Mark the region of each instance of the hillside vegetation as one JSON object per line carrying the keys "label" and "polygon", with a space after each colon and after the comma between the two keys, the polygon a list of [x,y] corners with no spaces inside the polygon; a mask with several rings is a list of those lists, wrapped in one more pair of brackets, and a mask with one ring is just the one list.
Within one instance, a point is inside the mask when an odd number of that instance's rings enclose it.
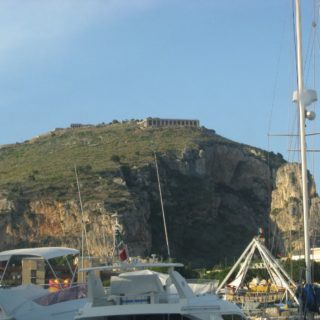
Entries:
{"label": "hillside vegetation", "polygon": [[76,166],[82,183],[83,195],[88,198],[101,196],[97,192],[97,187],[110,184],[114,175],[122,166],[125,170],[125,166],[140,167],[154,161],[153,151],[179,157],[185,149],[198,149],[199,145],[208,144],[213,142],[230,143],[228,140],[214,134],[209,130],[181,127],[149,129],[143,128],[135,122],[128,122],[109,125],[62,129],[38,137],[20,144],[4,146],[0,150],[0,190],[10,190],[9,198],[22,197],[32,198],[37,197],[53,197],[62,198],[75,196],[75,185],[76,181],[74,167]]}

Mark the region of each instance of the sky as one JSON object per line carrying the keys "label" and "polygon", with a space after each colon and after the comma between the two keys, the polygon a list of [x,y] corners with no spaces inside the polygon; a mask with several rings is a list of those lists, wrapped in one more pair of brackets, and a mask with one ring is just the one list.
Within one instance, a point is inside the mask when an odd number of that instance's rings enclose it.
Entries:
{"label": "sky", "polygon": [[[296,86],[294,44],[291,0],[53,0],[0,0],[0,145],[23,141],[58,127],[66,127],[73,123],[97,124],[114,120],[141,119],[148,117],[199,119],[201,124],[232,140],[283,154],[287,160],[296,160],[297,155],[287,151],[292,147],[288,138],[268,138],[268,133],[290,133],[296,124],[295,105],[291,103],[292,93]],[[317,21],[319,14],[319,0],[304,0],[302,9],[306,86],[311,88],[319,86],[314,71],[318,69],[319,47],[318,26],[312,29],[312,19]],[[319,160],[315,154],[309,154],[308,160],[318,178]],[[318,131],[318,119],[307,125],[307,132]],[[308,147],[319,148],[315,140],[308,142]]]}

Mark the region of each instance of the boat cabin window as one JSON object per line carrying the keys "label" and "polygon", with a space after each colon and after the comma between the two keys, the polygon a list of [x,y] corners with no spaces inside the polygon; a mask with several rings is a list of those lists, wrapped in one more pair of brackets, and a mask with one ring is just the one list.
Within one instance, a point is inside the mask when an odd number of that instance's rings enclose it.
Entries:
{"label": "boat cabin window", "polygon": [[4,261],[0,261],[0,286],[17,286],[23,284],[27,284],[31,283],[44,285],[45,284],[50,285],[50,280],[58,278],[62,282],[66,282],[70,283],[71,279],[75,282],[76,280],[75,273],[77,266],[77,255],[71,255],[49,259],[50,266],[47,261],[40,257],[36,257],[29,255],[16,255],[9,258],[11,259]]}
{"label": "boat cabin window", "polygon": [[8,286],[12,286],[21,285],[22,281],[22,259],[27,257],[29,256],[24,256],[20,255],[22,256],[12,256],[9,260],[1,261],[0,264],[0,285]]}
{"label": "boat cabin window", "polygon": [[75,272],[77,265],[78,260],[77,256],[71,255],[66,256],[54,258],[49,260],[49,262],[51,266],[51,269],[47,263],[46,266],[46,281],[47,279],[54,278],[56,274],[58,277],[63,279],[72,277],[72,273]]}

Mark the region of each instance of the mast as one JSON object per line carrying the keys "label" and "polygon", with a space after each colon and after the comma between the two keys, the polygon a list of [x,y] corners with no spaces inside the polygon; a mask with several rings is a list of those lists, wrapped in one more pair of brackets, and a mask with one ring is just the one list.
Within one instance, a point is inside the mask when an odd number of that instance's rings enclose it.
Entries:
{"label": "mast", "polygon": [[315,116],[311,111],[306,111],[305,107],[316,101],[316,92],[312,90],[304,90],[303,70],[302,47],[301,22],[300,0],[295,0],[296,14],[296,37],[297,49],[296,47],[297,63],[298,89],[294,96],[294,101],[297,102],[299,109],[300,143],[301,157],[302,190],[303,200],[304,231],[305,262],[306,266],[306,283],[311,284],[311,274],[310,251],[309,226],[309,201],[308,192],[307,169],[306,151],[305,126],[305,118],[313,120]]}
{"label": "mast", "polygon": [[74,168],[76,180],[77,184],[79,201],[80,205],[81,213],[81,231],[82,229],[81,236],[81,268],[84,268],[84,240],[85,232],[84,219],[83,208],[81,194],[79,181],[77,172],[77,168],[75,164],[74,167]]}
{"label": "mast", "polygon": [[301,164],[302,176],[302,183],[303,205],[304,227],[304,241],[305,253],[306,275],[306,283],[311,283],[311,274],[310,251],[309,228],[309,203],[307,181],[306,151],[305,130],[305,107],[303,101],[301,98],[304,91],[303,69],[302,54],[302,47],[301,24],[300,0],[296,0],[296,20],[297,60],[298,86],[298,97],[300,133]]}
{"label": "mast", "polygon": [[154,152],[155,163],[157,176],[158,186],[159,190],[161,207],[162,211],[163,220],[165,236],[167,249],[167,252],[169,260],[171,260],[171,258],[169,242],[167,229],[166,220],[164,208],[162,194],[161,186],[160,181],[159,171],[158,167],[157,160],[156,152]]}

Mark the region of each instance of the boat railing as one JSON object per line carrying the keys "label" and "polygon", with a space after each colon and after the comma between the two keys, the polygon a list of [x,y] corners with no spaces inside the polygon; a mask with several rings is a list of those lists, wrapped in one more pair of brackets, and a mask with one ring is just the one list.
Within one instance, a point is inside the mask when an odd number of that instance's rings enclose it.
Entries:
{"label": "boat railing", "polygon": [[37,298],[33,300],[36,303],[43,306],[46,306],[58,303],[63,302],[85,298],[87,294],[87,286],[84,284],[77,284],[79,285],[72,286],[68,288],[64,288],[64,289],[49,293],[46,295]]}
{"label": "boat railing", "polygon": [[280,301],[283,296],[283,292],[264,292],[266,293],[258,292],[247,292],[243,294],[226,294],[226,300],[232,301],[238,303],[253,302],[268,303],[278,301]]}

